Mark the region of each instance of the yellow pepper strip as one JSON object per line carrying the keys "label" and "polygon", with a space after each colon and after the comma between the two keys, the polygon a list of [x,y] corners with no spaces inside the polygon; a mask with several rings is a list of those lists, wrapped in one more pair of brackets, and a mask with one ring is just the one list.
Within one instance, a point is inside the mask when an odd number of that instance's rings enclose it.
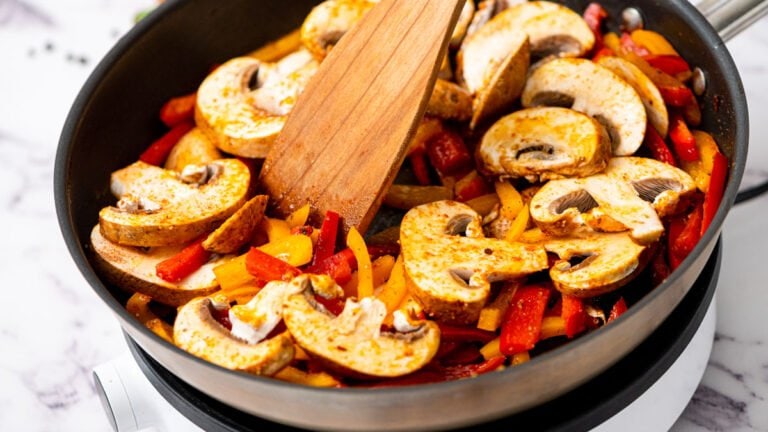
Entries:
{"label": "yellow pepper strip", "polygon": [[720,151],[713,137],[707,133],[702,131],[695,130],[692,131],[700,157],[696,162],[689,162],[680,160],[681,168],[689,174],[694,180],[697,186],[702,192],[706,193],[708,189],[713,168],[715,155]]}
{"label": "yellow pepper strip", "polygon": [[158,318],[156,318],[145,322],[144,325],[153,332],[168,342],[173,343],[173,327],[167,323]]}
{"label": "yellow pepper strip", "polygon": [[300,29],[297,29],[292,32],[284,36],[277,40],[271,42],[248,54],[248,56],[255,58],[264,62],[274,62],[297,50],[301,46]]}
{"label": "yellow pepper strip", "polygon": [[565,328],[565,322],[562,317],[556,316],[549,317],[545,317],[542,321],[542,325],[540,333],[540,339],[548,339],[553,337],[562,336],[566,335]]}
{"label": "yellow pepper strip", "polygon": [[384,286],[376,293],[376,297],[386,305],[388,315],[393,313],[403,300],[407,292],[402,254],[400,255],[394,263],[388,280]]}
{"label": "yellow pepper strip", "polygon": [[512,185],[507,182],[497,182],[495,185],[496,192],[499,197],[501,204],[500,216],[509,220],[513,220],[522,209],[523,207],[523,202],[522,197],[518,191]]}
{"label": "yellow pepper strip", "polygon": [[270,218],[265,217],[262,221],[262,227],[265,233],[267,234],[269,242],[274,242],[290,236],[292,234],[290,232],[291,228],[287,222],[283,220]]}
{"label": "yellow pepper strip", "polygon": [[372,296],[374,287],[373,282],[372,266],[370,257],[364,240],[360,233],[352,226],[347,236],[347,246],[352,250],[358,265],[358,279],[357,298],[360,299]]}
{"label": "yellow pepper strip", "polygon": [[215,301],[223,303],[228,303],[235,300],[239,305],[244,299],[246,303],[262,289],[260,287],[253,285],[246,285],[229,289],[221,290],[211,296]]}
{"label": "yellow pepper strip", "polygon": [[[392,271],[395,261],[394,256],[386,255],[376,259],[372,263],[372,271],[373,287],[379,287],[386,283]],[[356,296],[359,279],[358,272],[354,272],[349,282],[342,287],[345,290],[345,297]]]}
{"label": "yellow pepper strip", "polygon": [[295,267],[299,267],[308,263],[312,260],[313,250],[313,246],[312,239],[308,236],[300,234],[288,236],[279,240],[262,245],[258,249],[274,257],[282,260]]}
{"label": "yellow pepper strip", "polygon": [[525,351],[525,352],[518,353],[512,356],[510,364],[513,366],[519,365],[524,363],[528,361],[530,361],[530,356],[529,352]]}
{"label": "yellow pepper strip", "polygon": [[515,218],[513,222],[510,226],[505,236],[505,240],[512,242],[517,241],[526,229],[528,225],[530,213],[528,204],[525,204]]}
{"label": "yellow pepper strip", "polygon": [[609,48],[613,51],[618,54],[620,50],[621,44],[619,36],[615,32],[611,32],[604,35],[603,42],[605,46]]}
{"label": "yellow pepper strip", "polygon": [[495,357],[503,355],[500,350],[500,338],[496,336],[496,338],[489,342],[485,345],[479,350],[485,360],[488,360]]}
{"label": "yellow pepper strip", "polygon": [[499,202],[499,196],[495,193],[490,193],[492,194],[483,195],[479,197],[469,200],[465,203],[482,216],[490,214],[493,209]]}
{"label": "yellow pepper strip", "polygon": [[149,302],[151,301],[151,297],[140,293],[134,293],[129,299],[126,304],[126,310],[140,322],[143,324],[150,320],[158,318],[149,308]]}
{"label": "yellow pepper strip", "polygon": [[493,301],[481,310],[477,326],[480,330],[495,331],[500,327],[502,320],[517,289],[521,284],[518,282],[511,282],[503,285],[501,289]]}
{"label": "yellow pepper strip", "polygon": [[229,290],[247,285],[256,285],[256,280],[251,274],[247,272],[245,264],[246,256],[245,254],[214,267],[213,271],[222,290]]}
{"label": "yellow pepper strip", "polygon": [[294,360],[299,361],[305,361],[310,359],[309,355],[306,352],[306,351],[296,344],[294,344]]}
{"label": "yellow pepper strip", "polygon": [[632,40],[637,44],[644,47],[654,55],[672,55],[679,56],[678,53],[665,37],[658,33],[653,31],[639,29],[632,31],[631,36]]}
{"label": "yellow pepper strip", "polygon": [[287,224],[290,228],[294,228],[299,227],[305,225],[308,219],[310,212],[310,204],[306,204],[289,215],[286,219]]}
{"label": "yellow pepper strip", "polygon": [[312,373],[305,372],[291,366],[287,366],[275,374],[274,378],[288,382],[316,387],[338,387],[341,385],[339,381],[334,378],[330,375],[324,372]]}

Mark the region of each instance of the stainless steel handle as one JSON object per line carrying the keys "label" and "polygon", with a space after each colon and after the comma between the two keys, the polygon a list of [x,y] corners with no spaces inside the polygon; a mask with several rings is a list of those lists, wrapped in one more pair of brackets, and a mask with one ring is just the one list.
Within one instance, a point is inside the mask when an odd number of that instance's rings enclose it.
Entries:
{"label": "stainless steel handle", "polygon": [[709,21],[718,32],[723,40],[727,41],[747,28],[768,13],[768,0],[702,0],[695,5]]}

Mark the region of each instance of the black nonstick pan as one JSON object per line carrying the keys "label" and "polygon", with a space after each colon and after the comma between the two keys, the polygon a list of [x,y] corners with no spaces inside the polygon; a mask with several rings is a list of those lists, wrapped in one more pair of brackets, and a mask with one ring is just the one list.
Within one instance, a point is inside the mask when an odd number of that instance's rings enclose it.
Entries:
{"label": "black nonstick pan", "polygon": [[[194,91],[213,65],[248,52],[297,28],[316,1],[307,0],[282,1],[278,0],[170,0],[124,36],[98,66],[78,96],[62,132],[55,166],[55,198],[60,225],[69,250],[85,279],[116,316],[126,333],[153,359],[183,381],[215,399],[244,412],[276,422],[313,429],[352,430],[405,430],[456,427],[494,419],[545,403],[599,374],[630,352],[663,322],[692,286],[709,259],[726,216],[737,195],[747,156],[748,123],[747,106],[738,72],[720,36],[699,11],[686,1],[637,0],[633,2],[606,0],[601,2],[615,19],[628,7],[636,8],[648,28],[667,36],[684,58],[704,72],[707,89],[700,98],[703,114],[702,128],[713,135],[730,161],[730,172],[723,202],[708,231],[682,265],[661,285],[647,293],[614,323],[544,354],[523,365],[471,379],[436,384],[384,389],[323,389],[304,387],[227,370],[195,357],[158,338],[126,312],[118,289],[107,284],[95,269],[89,249],[89,235],[101,208],[114,203],[109,190],[109,173],[134,162],[146,144],[164,130],[156,117],[159,107],[170,97]],[[768,2],[751,1],[729,1],[725,8],[715,11],[718,2],[704,2],[718,20],[718,26],[724,28]],[[562,2],[577,11],[582,12],[589,2],[584,0]],[[618,31],[618,19],[608,23]],[[742,12],[731,13],[738,6]]]}

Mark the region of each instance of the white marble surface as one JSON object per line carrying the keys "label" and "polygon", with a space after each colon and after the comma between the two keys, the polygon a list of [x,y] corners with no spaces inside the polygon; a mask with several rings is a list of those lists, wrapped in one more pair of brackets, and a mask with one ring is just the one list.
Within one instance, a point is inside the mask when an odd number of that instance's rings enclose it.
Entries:
{"label": "white marble surface", "polygon": [[[53,204],[52,180],[54,156],[61,127],[72,101],[93,67],[115,41],[131,27],[134,14],[155,2],[151,0],[0,0],[0,159],[4,167],[0,184],[0,222],[10,230],[4,235],[6,246],[0,250],[0,270],[5,282],[0,290],[0,354],[0,431],[109,431],[91,380],[91,368],[125,351],[124,343],[115,319],[84,281],[71,260],[59,232]],[[678,431],[768,431],[768,327],[765,319],[768,308],[768,268],[764,244],[768,243],[768,196],[732,210],[724,230],[725,252],[717,305],[718,312],[717,335],[712,356],[701,386],[673,430]],[[768,22],[766,18],[728,44],[743,76],[750,106],[752,127],[748,182],[768,177],[768,148],[764,144],[768,131]]]}

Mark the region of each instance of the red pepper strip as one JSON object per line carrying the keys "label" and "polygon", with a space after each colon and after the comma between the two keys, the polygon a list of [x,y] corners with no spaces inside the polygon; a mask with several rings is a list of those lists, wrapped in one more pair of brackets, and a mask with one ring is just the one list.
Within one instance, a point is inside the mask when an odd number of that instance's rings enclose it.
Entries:
{"label": "red pepper strip", "polygon": [[447,366],[452,366],[472,364],[481,359],[482,355],[476,346],[469,344],[465,344],[460,346],[448,355],[442,358],[441,364]]}
{"label": "red pepper strip", "polygon": [[196,271],[206,263],[210,257],[210,253],[202,247],[202,239],[182,249],[178,254],[162,261],[156,265],[156,272],[157,276],[168,282],[175,283],[180,281]]}
{"label": "red pepper strip", "polygon": [[368,245],[367,248],[368,252],[372,259],[375,259],[382,256],[387,255],[397,256],[400,252],[400,244],[381,244],[379,245]]}
{"label": "red pepper strip", "polygon": [[603,48],[603,38],[602,25],[604,21],[609,16],[606,10],[599,3],[593,2],[588,5],[583,15],[583,17],[589,27],[593,32],[595,39],[594,49],[599,53]]}
{"label": "red pepper strip", "polygon": [[592,58],[592,62],[597,62],[600,58],[605,57],[615,56],[615,52],[611,49],[607,47],[603,47],[597,51],[596,52]]}
{"label": "red pepper strip", "polygon": [[670,124],[669,135],[678,157],[683,161],[692,162],[698,161],[700,157],[695,138],[689,129],[681,115],[675,113],[670,120]]}
{"label": "red pepper strip", "polygon": [[506,360],[506,358],[502,356],[497,356],[480,363],[475,364],[451,366],[442,369],[442,374],[446,380],[452,380],[471,377],[494,371],[503,365]]}
{"label": "red pepper strip", "polygon": [[352,273],[357,267],[357,262],[351,249],[347,248],[342,251],[306,268],[304,272],[315,274],[324,274],[329,276],[335,280],[340,285],[347,283],[351,278]]}
{"label": "red pepper strip", "polygon": [[696,127],[700,125],[702,120],[702,114],[697,99],[692,99],[691,103],[687,104],[682,111],[683,116],[687,124],[691,126]]}
{"label": "red pepper strip", "polygon": [[271,281],[280,280],[287,281],[302,273],[299,269],[256,248],[251,248],[246,256],[246,270],[261,282],[265,284]]}
{"label": "red pepper strip", "polygon": [[171,129],[165,134],[154,142],[140,155],[139,160],[152,165],[159,166],[163,164],[173,148],[180,139],[194,127],[194,124],[190,122],[182,122]]}
{"label": "red pepper strip", "polygon": [[465,202],[483,195],[490,193],[490,188],[486,181],[483,177],[478,175],[470,180],[468,183],[464,184],[455,191],[455,200],[461,202]]}
{"label": "red pepper strip", "polygon": [[648,123],[644,140],[644,144],[651,153],[652,157],[657,160],[668,164],[677,168],[678,165],[673,154],[662,137],[659,134],[653,126]]}
{"label": "red pepper strip", "polygon": [[229,317],[229,312],[230,308],[224,308],[220,309],[215,307],[211,307],[211,313],[212,317],[220,324],[226,328],[231,331],[232,327],[232,324]]}
{"label": "red pepper strip", "polygon": [[430,140],[427,145],[427,153],[433,167],[439,171],[441,175],[452,175],[471,166],[473,159],[468,149],[459,135],[450,131],[443,131]]}
{"label": "red pepper strip", "polygon": [[684,258],[682,259],[672,253],[673,246],[677,239],[679,237],[685,226],[685,222],[683,218],[679,217],[672,218],[669,223],[667,241],[667,252],[670,269],[673,271],[680,265]]}
{"label": "red pepper strip", "polygon": [[666,104],[673,107],[684,107],[691,103],[695,98],[691,90],[687,87],[683,85],[681,86],[669,86],[659,85],[658,88]]}
{"label": "red pepper strip", "polygon": [[338,213],[331,211],[327,211],[322,225],[315,250],[315,254],[313,258],[312,265],[314,266],[333,255],[335,251],[337,240],[340,217]]}
{"label": "red pepper strip", "polygon": [[643,57],[650,65],[670,75],[676,75],[690,70],[690,66],[682,57],[675,55],[656,55],[650,54]]}
{"label": "red pepper strip", "polygon": [[195,92],[188,95],[172,98],[163,105],[160,111],[160,118],[163,123],[169,127],[173,127],[183,122],[193,120],[197,96]]}
{"label": "red pepper strip", "polygon": [[473,342],[478,341],[484,343],[488,343],[496,337],[496,333],[489,331],[479,329],[475,327],[450,325],[444,324],[438,324],[441,332],[441,341],[450,342]]}
{"label": "red pepper strip", "polygon": [[513,298],[502,322],[500,337],[500,352],[507,356],[531,350],[539,340],[542,320],[551,291],[548,287],[539,285],[530,285],[518,289]]}
{"label": "red pepper strip", "polygon": [[727,178],[729,161],[722,153],[717,152],[714,157],[712,173],[710,179],[710,183],[704,199],[703,208],[703,214],[701,228],[701,235],[704,234],[714,218],[724,193],[726,178]]}
{"label": "red pepper strip", "polygon": [[607,317],[607,322],[610,322],[616,319],[620,316],[627,311],[627,306],[625,300],[621,296],[618,301],[614,305],[611,310],[608,319]]}
{"label": "red pepper strip", "polygon": [[670,275],[671,271],[668,263],[666,257],[667,254],[666,249],[662,244],[659,249],[651,263],[651,276],[654,286],[658,286]]}
{"label": "red pepper strip", "polygon": [[699,205],[689,214],[685,222],[682,230],[670,245],[670,255],[674,257],[681,262],[688,256],[701,238],[702,212],[702,206]]}
{"label": "red pepper strip", "polygon": [[637,44],[632,38],[630,33],[624,31],[620,39],[620,43],[621,47],[639,56],[644,57],[650,55],[650,51],[646,48]]}
{"label": "red pepper strip", "polygon": [[426,186],[431,184],[431,180],[426,158],[425,154],[421,152],[409,154],[409,160],[415,177],[420,185]]}
{"label": "red pepper strip", "polygon": [[323,305],[328,311],[337,316],[342,313],[343,310],[346,303],[346,299],[340,297],[336,298],[327,299],[319,295],[315,295],[315,300],[319,303]]}
{"label": "red pepper strip", "polygon": [[586,330],[588,316],[585,310],[582,299],[564,294],[562,296],[562,315],[565,325],[565,330],[567,338],[572,338]]}

